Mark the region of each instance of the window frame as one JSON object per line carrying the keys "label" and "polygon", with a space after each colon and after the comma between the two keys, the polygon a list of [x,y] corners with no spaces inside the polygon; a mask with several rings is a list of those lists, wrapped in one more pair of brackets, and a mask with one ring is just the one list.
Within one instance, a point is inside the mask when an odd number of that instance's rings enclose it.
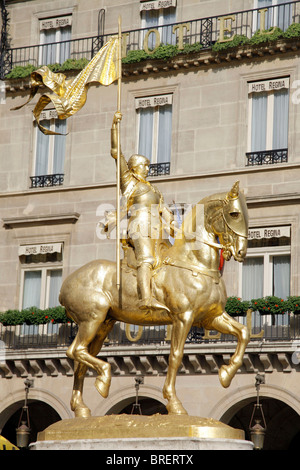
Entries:
{"label": "window frame", "polygon": [[[265,149],[260,151],[270,152],[277,149],[273,149],[273,142],[274,120],[274,111],[275,93],[281,90],[267,90],[267,114],[266,137],[266,142]],[[253,96],[257,94],[254,92],[250,93],[248,92],[248,123],[247,146],[247,153],[260,152],[252,149],[252,139],[253,129],[252,125],[253,107]],[[288,108],[287,112],[288,130],[288,137],[287,148],[289,148],[289,144],[290,112],[290,90],[291,76],[286,76],[284,77],[277,77],[263,78],[261,79],[248,81],[247,86],[249,86],[249,83],[256,83],[270,80],[271,81],[283,79],[289,79],[289,87],[283,89],[286,89],[288,94]],[[261,93],[257,93],[258,95]]]}
{"label": "window frame", "polygon": [[158,149],[159,131],[160,109],[166,106],[171,106],[171,118],[172,122],[171,127],[171,132],[169,137],[170,141],[170,150],[169,163],[171,162],[172,150],[172,135],[174,107],[174,93],[163,93],[159,94],[157,93],[154,95],[142,97],[136,97],[135,100],[154,98],[163,96],[167,96],[171,97],[171,103],[163,105],[158,105],[154,106],[150,105],[146,107],[136,107],[136,115],[137,119],[136,132],[136,153],[139,153],[140,139],[140,128],[141,116],[140,109],[149,109],[149,108],[153,110],[153,118],[152,141],[152,153],[150,159],[148,156],[150,163],[155,165],[161,163],[167,163],[165,162],[158,162]]}
{"label": "window frame", "polygon": [[41,280],[40,301],[40,305],[36,307],[42,310],[49,308],[49,300],[51,277],[50,272],[60,270],[63,277],[63,261],[58,262],[39,263],[21,264],[20,286],[19,309],[21,310],[28,307],[23,307],[23,301],[25,281],[25,273],[28,272],[37,271],[41,272]]}
{"label": "window frame", "polygon": [[[278,247],[268,247],[248,249],[246,259],[253,258],[263,258],[263,270],[264,268],[263,277],[263,297],[269,296],[273,296],[273,259],[278,256],[284,256],[288,255],[291,257],[291,251],[290,246]],[[239,287],[239,292],[238,296],[242,298],[243,277],[243,266],[242,262],[239,266],[239,276],[240,280]],[[290,292],[291,290],[291,259],[290,260]]]}
{"label": "window frame", "polygon": [[[53,135],[49,135],[48,151],[47,171],[46,175],[50,175],[54,174],[54,159],[55,143],[55,139],[60,136]],[[57,114],[55,110],[50,109],[43,112],[40,119],[41,126],[46,120],[49,124],[49,129],[55,133],[56,123],[58,119]],[[40,131],[37,125],[34,121],[34,143],[33,147],[34,149],[31,175],[35,177],[38,176],[44,176],[42,175],[37,175],[36,169],[37,159],[37,152],[38,134]],[[66,142],[65,140],[64,149],[63,161],[62,168],[65,164],[66,154]],[[66,120],[60,122],[65,122],[65,133],[67,133],[67,124]],[[52,112],[54,116],[50,116]],[[46,115],[46,119],[42,117]]]}
{"label": "window frame", "polygon": [[[43,64],[44,45],[45,46],[56,43],[55,60],[51,63],[60,63],[61,46],[62,38],[62,31],[64,28],[68,28],[70,32],[69,39],[65,40],[67,41],[71,40],[72,36],[72,25],[73,15],[71,13],[63,15],[50,16],[46,18],[39,18],[39,45],[41,46],[39,49],[39,63],[43,65],[50,65],[48,64]],[[70,20],[70,24],[65,26],[61,26],[57,25],[56,27],[50,28],[41,28],[41,23],[44,21],[48,21],[55,20],[61,18],[67,18],[67,16]],[[51,42],[47,42],[47,36],[46,32],[51,30],[55,30],[55,40]],[[71,57],[66,57],[65,60],[69,58]]]}

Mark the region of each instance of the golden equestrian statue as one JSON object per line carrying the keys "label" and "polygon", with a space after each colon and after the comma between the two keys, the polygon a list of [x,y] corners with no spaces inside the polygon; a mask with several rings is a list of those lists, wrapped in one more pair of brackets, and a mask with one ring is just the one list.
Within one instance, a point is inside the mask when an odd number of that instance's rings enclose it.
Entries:
{"label": "golden equestrian statue", "polygon": [[[172,245],[168,241],[156,236],[152,245],[144,232],[140,237],[141,215],[149,217],[151,200],[156,211],[155,220],[165,212],[160,194],[146,180],[145,170],[148,166],[148,161],[136,158],[128,164],[122,155],[121,164],[121,179],[123,193],[128,196],[122,206],[123,212],[129,210],[134,213],[130,217],[124,258],[121,265],[121,283],[117,285],[117,267],[115,262],[104,260],[95,260],[78,269],[63,282],[59,298],[68,315],[78,326],[78,332],[72,344],[67,351],[67,356],[75,361],[74,382],[71,405],[76,417],[87,417],[91,414],[82,397],[84,378],[88,367],[98,372],[95,384],[98,391],[104,398],[108,396],[111,379],[111,365],[97,357],[105,339],[117,321],[138,325],[172,325],[169,365],[162,394],[167,401],[168,414],[187,414],[176,394],[175,385],[177,372],[182,360],[186,338],[192,326],[202,327],[237,337],[237,347],[228,364],[219,369],[219,378],[222,385],[227,388],[242,363],[245,349],[249,341],[248,329],[232,318],[224,311],[227,298],[226,289],[219,270],[220,248],[226,261],[232,257],[241,263],[247,254],[248,212],[244,194],[240,191],[238,182],[227,192],[204,198],[187,213]],[[114,118],[112,132],[112,156],[115,157],[114,142],[114,126],[121,117],[117,112]],[[139,270],[145,264],[147,273],[144,280],[139,279]],[[173,232],[174,221],[167,210],[167,220]],[[153,223],[156,233],[157,223]]]}

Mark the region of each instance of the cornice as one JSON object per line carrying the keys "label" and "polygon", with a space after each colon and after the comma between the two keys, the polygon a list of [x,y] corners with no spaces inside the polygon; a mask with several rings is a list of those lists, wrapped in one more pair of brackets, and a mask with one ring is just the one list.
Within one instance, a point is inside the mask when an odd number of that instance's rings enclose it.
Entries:
{"label": "cornice", "polygon": [[[66,357],[64,349],[56,350],[14,351],[7,351],[5,358],[0,364],[0,374],[3,378],[22,377],[40,377],[44,375],[56,376],[61,375],[72,376],[74,372],[73,361]],[[168,368],[169,345],[119,348],[104,348],[99,356],[112,365],[112,375],[118,376],[142,374],[143,375],[165,375]],[[291,342],[266,343],[262,341],[249,343],[243,359],[243,364],[238,373],[244,374],[261,372],[268,373],[276,372],[300,372],[300,365],[291,359],[295,350]],[[184,356],[178,373],[180,375],[217,374],[222,364],[227,364],[235,349],[235,343],[216,344],[186,345]],[[95,375],[91,370],[88,375]]]}

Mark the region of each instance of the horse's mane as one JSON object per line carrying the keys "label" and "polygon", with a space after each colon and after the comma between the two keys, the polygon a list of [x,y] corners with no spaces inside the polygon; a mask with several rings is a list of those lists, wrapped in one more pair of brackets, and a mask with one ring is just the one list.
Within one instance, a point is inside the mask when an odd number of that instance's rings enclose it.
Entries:
{"label": "horse's mane", "polygon": [[[220,193],[209,196],[202,199],[189,210],[184,216],[181,227],[179,231],[176,235],[174,245],[178,244],[179,240],[182,242],[182,240],[187,241],[195,238],[196,233],[198,233],[201,228],[206,228],[206,221],[207,215],[210,219],[210,222],[216,218],[220,217],[223,206],[223,202],[226,197],[227,193]],[[206,211],[209,205],[209,215]]]}

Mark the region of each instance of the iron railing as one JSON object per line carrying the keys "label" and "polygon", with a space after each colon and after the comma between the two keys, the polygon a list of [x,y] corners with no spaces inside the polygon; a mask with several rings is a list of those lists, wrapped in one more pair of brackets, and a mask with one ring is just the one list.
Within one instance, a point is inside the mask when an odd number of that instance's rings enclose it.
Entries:
{"label": "iron railing", "polygon": [[62,185],[64,181],[64,174],[52,174],[50,175],[42,175],[30,177],[31,183],[31,188],[48,187]]}
{"label": "iron railing", "polygon": [[247,162],[245,166],[250,166],[270,164],[283,163],[288,163],[288,149],[286,148],[284,149],[268,150],[264,151],[254,152],[250,152],[246,153]]}
{"label": "iron railing", "polygon": [[[123,31],[123,56],[126,56],[129,51],[145,49],[145,45],[151,50],[160,44],[176,44],[181,47],[187,44],[191,45],[199,42],[204,49],[210,48],[220,37],[220,24],[225,21],[220,18],[233,17],[225,22],[224,26],[230,24],[231,32],[224,35],[243,35],[251,38],[257,30],[262,27],[261,22],[262,14],[258,8],[250,10],[234,12],[229,14],[186,21],[173,24],[127,31]],[[44,65],[43,58],[48,64],[60,62],[60,57],[75,59],[87,58],[89,61],[108,39],[112,34],[75,39],[47,44],[13,48],[9,50],[10,69],[18,65],[26,65],[30,64],[36,67]],[[284,32],[291,23],[299,23],[300,13],[300,0],[268,7],[264,15],[265,22],[264,27],[267,29],[273,26],[279,26]],[[155,34],[152,29],[157,30]]]}
{"label": "iron railing", "polygon": [[[2,349],[30,349],[65,348],[71,344],[77,332],[77,327],[74,323],[64,324],[54,324],[51,323],[42,325],[27,325],[5,326],[0,323],[0,354]],[[251,328],[251,341],[264,340],[266,342],[295,341],[300,342],[300,315],[295,315],[288,313],[281,315],[265,316],[252,312],[249,325],[249,317],[238,317],[237,320]],[[160,344],[169,344],[171,337],[171,326],[149,326],[145,327],[132,325],[126,325],[123,323],[117,323],[104,343],[104,348],[134,345],[140,346]],[[186,343],[188,344],[223,343],[236,342],[236,337],[193,327],[190,331]]]}
{"label": "iron railing", "polygon": [[150,164],[148,176],[150,177],[153,176],[160,176],[169,175],[170,173],[170,162],[166,162],[164,163]]}

